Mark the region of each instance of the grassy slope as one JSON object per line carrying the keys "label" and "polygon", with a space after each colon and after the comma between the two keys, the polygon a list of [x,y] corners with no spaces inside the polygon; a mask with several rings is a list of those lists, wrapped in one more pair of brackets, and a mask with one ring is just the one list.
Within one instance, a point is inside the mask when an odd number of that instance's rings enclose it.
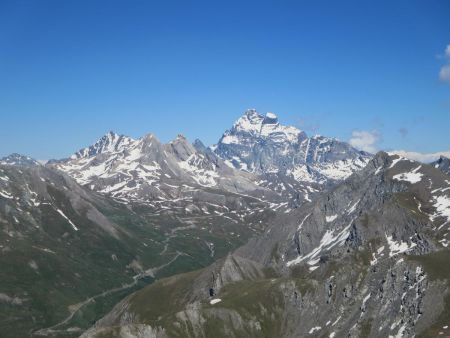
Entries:
{"label": "grassy slope", "polygon": [[[77,232],[72,231],[70,225],[48,205],[41,205],[39,215],[42,225],[40,230],[25,228],[19,229],[23,236],[10,237],[6,232],[0,232],[0,240],[8,244],[11,249],[0,254],[0,293],[18,297],[23,300],[22,305],[14,305],[0,301],[0,327],[5,337],[14,337],[23,336],[39,328],[51,326],[69,316],[68,306],[75,304],[109,289],[117,287],[132,281],[132,276],[139,272],[127,266],[134,260],[140,263],[143,269],[164,265],[175,257],[177,250],[184,253],[172,263],[157,272],[159,278],[204,267],[241,245],[258,230],[249,228],[243,221],[236,223],[218,216],[198,221],[196,228],[179,231],[168,241],[172,230],[186,225],[178,218],[185,215],[154,215],[151,211],[142,206],[136,214],[123,205],[110,201],[103,201],[95,206],[112,221],[126,231],[127,235],[121,235],[119,239],[106,234],[82,214],[73,210],[70,203],[61,191],[50,186],[48,190],[58,207],[81,229]],[[115,303],[139,287],[152,282],[153,278],[147,277],[135,287],[100,298],[84,307],[65,325],[57,329],[73,327],[86,328],[109,311]],[[215,254],[212,258],[205,241],[215,244]],[[29,262],[35,262],[37,269],[31,268]],[[116,260],[112,260],[112,255],[117,256]],[[47,249],[53,252],[46,252],[41,249]],[[163,249],[167,243],[167,251]],[[267,213],[260,216],[267,217]]]}

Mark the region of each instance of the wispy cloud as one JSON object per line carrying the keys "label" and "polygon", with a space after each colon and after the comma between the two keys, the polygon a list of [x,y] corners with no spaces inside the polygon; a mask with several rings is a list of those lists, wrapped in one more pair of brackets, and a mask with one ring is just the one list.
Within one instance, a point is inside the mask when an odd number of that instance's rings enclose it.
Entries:
{"label": "wispy cloud", "polygon": [[424,153],[408,151],[401,150],[397,150],[395,151],[391,151],[388,153],[395,154],[408,158],[412,160],[419,161],[424,163],[428,163],[432,162],[436,160],[442,155],[450,158],[450,149],[449,151],[445,151],[433,153]]}
{"label": "wispy cloud", "polygon": [[449,84],[450,84],[450,65],[446,65],[442,67],[441,68],[439,74],[439,78],[440,80]]}
{"label": "wispy cloud", "polygon": [[440,69],[439,74],[439,79],[443,82],[450,84],[450,45],[447,45],[444,54],[444,59],[446,60],[447,64],[443,65]]}
{"label": "wispy cloud", "polygon": [[350,145],[360,150],[372,153],[376,153],[378,149],[377,145],[380,139],[380,135],[378,131],[375,130],[373,131],[356,130],[352,132],[352,136],[349,141]]}

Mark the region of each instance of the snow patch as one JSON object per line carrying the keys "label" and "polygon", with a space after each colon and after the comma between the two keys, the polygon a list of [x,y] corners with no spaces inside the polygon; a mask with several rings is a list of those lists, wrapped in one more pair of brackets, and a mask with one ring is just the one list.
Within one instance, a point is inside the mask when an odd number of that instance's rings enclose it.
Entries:
{"label": "snow patch", "polygon": [[393,176],[393,179],[400,181],[406,181],[412,184],[414,184],[420,182],[422,179],[423,174],[418,172],[417,171],[422,167],[420,166],[410,172],[398,174]]}
{"label": "snow patch", "polygon": [[316,327],[311,328],[309,332],[307,333],[312,334],[317,331],[321,330],[321,327],[320,326],[316,326]]}
{"label": "snow patch", "polygon": [[360,198],[356,203],[351,206],[350,209],[347,210],[348,215],[349,214],[353,213],[356,209],[356,208],[360,201]]}
{"label": "snow patch", "polygon": [[335,235],[335,230],[327,230],[323,236],[318,246],[305,256],[300,256],[290,261],[288,261],[286,265],[289,266],[297,264],[307,259],[313,260],[315,258],[320,254],[322,250],[329,250],[337,245],[339,246],[343,245],[345,241],[348,237],[350,233],[349,230],[353,222],[353,219],[346,227],[336,234]]}
{"label": "snow patch", "polygon": [[216,298],[211,300],[210,299],[210,304],[213,305],[218,303],[222,301],[220,298]]}
{"label": "snow patch", "polygon": [[393,160],[391,164],[388,169],[390,169],[394,167],[398,162],[404,160],[408,160],[408,159],[395,154],[389,153],[387,154],[392,155],[400,156],[398,158],[394,159]]}
{"label": "snow patch", "polygon": [[309,216],[311,216],[311,214],[308,214],[299,225],[297,230],[299,230],[297,231],[301,230],[302,227],[304,223]]}
{"label": "snow patch", "polygon": [[13,196],[7,192],[5,191],[0,191],[0,196],[1,196],[8,199],[13,199]]}
{"label": "snow patch", "polygon": [[77,231],[79,230],[71,220],[59,209],[56,209],[56,210],[62,217],[66,219],[76,232]]}
{"label": "snow patch", "polygon": [[432,215],[432,220],[436,219],[438,217],[443,217],[447,219],[446,223],[450,221],[450,199],[448,196],[442,195],[444,196],[438,196],[435,200],[434,206],[436,210],[433,216]]}
{"label": "snow patch", "polygon": [[410,250],[416,246],[416,243],[412,243],[409,245],[405,242],[400,241],[400,242],[393,240],[393,236],[387,236],[386,234],[386,238],[389,246],[390,254],[389,252],[389,257],[392,257],[398,254],[406,252]]}
{"label": "snow patch", "polygon": [[321,163],[317,169],[319,173],[325,176],[329,179],[336,180],[343,180],[347,178],[355,172],[363,168],[368,163],[368,159],[355,158],[357,159],[352,159],[340,160],[329,163]]}
{"label": "snow patch", "polygon": [[326,216],[326,222],[332,222],[339,216],[337,215],[334,215],[330,216]]}
{"label": "snow patch", "polygon": [[226,144],[239,144],[239,138],[233,135],[226,135],[222,138],[221,143]]}

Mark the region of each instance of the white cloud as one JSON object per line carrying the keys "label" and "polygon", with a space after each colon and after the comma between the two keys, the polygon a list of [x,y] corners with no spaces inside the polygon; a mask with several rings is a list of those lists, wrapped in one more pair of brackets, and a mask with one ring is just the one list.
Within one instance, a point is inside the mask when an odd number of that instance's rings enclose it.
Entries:
{"label": "white cloud", "polygon": [[447,45],[445,50],[444,57],[445,58],[447,59],[447,64],[443,65],[440,69],[439,74],[439,79],[443,82],[450,84],[450,64],[448,63],[450,60],[450,45]]}
{"label": "white cloud", "polygon": [[352,146],[360,150],[368,152],[373,153],[377,152],[377,144],[380,138],[379,132],[375,131],[366,131],[356,130],[352,132],[352,136],[349,142]]}
{"label": "white cloud", "polygon": [[433,153],[426,153],[414,152],[401,150],[397,150],[395,151],[391,151],[388,153],[392,154],[396,154],[410,159],[413,160],[425,163],[429,163],[434,161],[436,160],[442,155],[450,158],[450,149],[449,151],[445,151]]}
{"label": "white cloud", "polygon": [[450,84],[450,65],[446,65],[442,67],[441,68],[439,74],[439,79],[444,82],[446,82]]}

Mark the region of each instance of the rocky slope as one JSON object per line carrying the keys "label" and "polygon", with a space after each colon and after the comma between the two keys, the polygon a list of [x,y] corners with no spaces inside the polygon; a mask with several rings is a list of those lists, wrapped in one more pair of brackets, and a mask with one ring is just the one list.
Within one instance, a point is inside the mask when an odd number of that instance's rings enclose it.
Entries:
{"label": "rocky slope", "polygon": [[46,167],[29,158],[17,154],[1,160],[0,166],[0,285],[0,325],[2,337],[23,337],[31,334],[45,336],[76,336],[112,307],[113,304],[134,290],[159,278],[207,266],[237,247],[262,230],[266,220],[274,213],[266,208],[267,204],[256,198],[226,191],[205,190],[203,200],[197,194],[185,198],[175,206],[143,204],[131,201],[126,204],[80,185],[67,175],[50,167]]}
{"label": "rocky slope", "polygon": [[266,231],[232,254],[203,270],[162,280],[126,298],[82,337],[195,337],[208,336],[231,337],[404,337],[422,336],[426,337],[449,336],[450,290],[449,250],[450,206],[450,182],[449,177],[433,167],[380,152],[363,170],[354,174],[329,192],[322,193],[316,200],[288,213],[280,213]]}

